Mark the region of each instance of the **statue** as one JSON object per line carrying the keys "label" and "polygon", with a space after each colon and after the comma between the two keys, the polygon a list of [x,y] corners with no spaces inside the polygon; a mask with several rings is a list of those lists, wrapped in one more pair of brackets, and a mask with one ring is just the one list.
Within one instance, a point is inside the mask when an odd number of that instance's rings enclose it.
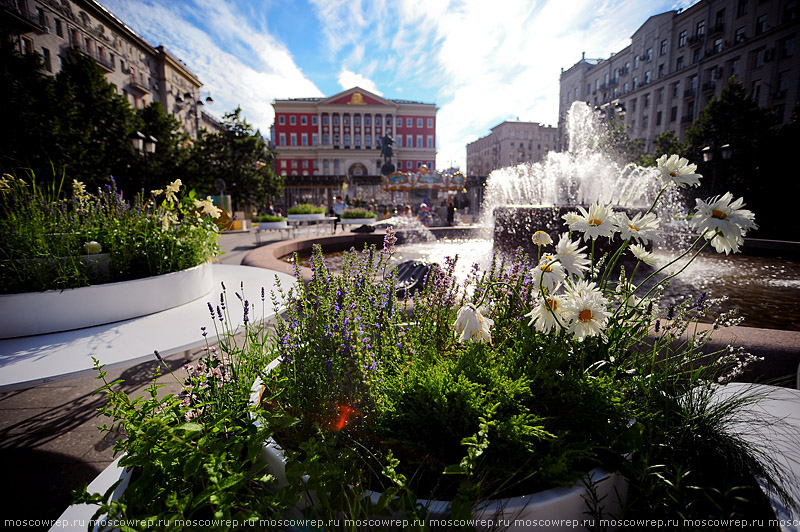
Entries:
{"label": "statue", "polygon": [[384,163],[381,168],[382,175],[389,175],[395,171],[395,166],[391,162],[393,155],[393,150],[392,146],[394,143],[393,139],[387,134],[381,140],[381,154],[384,159]]}

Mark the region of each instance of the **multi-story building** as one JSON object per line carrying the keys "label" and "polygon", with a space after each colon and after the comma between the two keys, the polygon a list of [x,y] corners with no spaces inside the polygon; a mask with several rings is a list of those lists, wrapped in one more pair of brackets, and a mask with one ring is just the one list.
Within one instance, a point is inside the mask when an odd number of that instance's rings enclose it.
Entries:
{"label": "multi-story building", "polygon": [[113,84],[119,93],[124,95],[134,108],[141,108],[153,101],[161,102],[166,111],[179,119],[185,132],[195,139],[199,128],[218,129],[218,121],[202,111],[203,101],[200,96],[200,90],[203,85],[195,74],[181,61],[161,46],[154,47],[98,2],[93,0],[0,0],[0,20],[9,33],[17,42],[21,53],[37,52],[42,55],[45,71],[53,76],[61,70],[64,59],[68,53],[76,51],[92,57],[105,74],[106,80]]}
{"label": "multi-story building", "polygon": [[650,17],[632,36],[630,45],[606,59],[590,60],[584,58],[560,75],[559,132],[562,143],[567,110],[575,100],[583,101],[601,109],[606,117],[623,117],[633,138],[645,140],[645,149],[652,150],[655,137],[670,129],[680,138],[711,99],[720,93],[730,77],[742,84],[759,106],[774,109],[782,123],[789,122],[792,108],[800,98],[800,53],[797,49],[800,24],[800,3],[796,0],[702,0],[684,11],[671,11]]}
{"label": "multi-story building", "polygon": [[416,172],[424,165],[433,170],[436,152],[436,104],[384,98],[357,87],[323,98],[298,98],[273,101],[275,121],[271,129],[272,140],[276,152],[277,173],[284,175],[322,175],[379,176],[384,162],[381,153],[381,140],[385,135],[393,138],[393,162],[401,172]]}
{"label": "multi-story building", "polygon": [[550,126],[545,126],[535,122],[505,121],[490,129],[490,134],[477,140],[467,144],[467,175],[485,176],[495,169],[519,164],[525,162],[536,162],[542,159],[548,151],[555,148],[557,137],[557,128]]}

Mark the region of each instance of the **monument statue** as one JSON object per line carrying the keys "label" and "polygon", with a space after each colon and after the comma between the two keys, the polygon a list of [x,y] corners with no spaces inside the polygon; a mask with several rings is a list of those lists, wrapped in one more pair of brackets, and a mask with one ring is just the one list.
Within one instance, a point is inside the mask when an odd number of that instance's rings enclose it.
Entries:
{"label": "monument statue", "polygon": [[393,156],[393,150],[392,146],[394,143],[393,139],[387,134],[381,140],[381,155],[383,156],[384,162],[381,168],[381,175],[389,175],[395,171],[395,167],[392,163],[391,160]]}

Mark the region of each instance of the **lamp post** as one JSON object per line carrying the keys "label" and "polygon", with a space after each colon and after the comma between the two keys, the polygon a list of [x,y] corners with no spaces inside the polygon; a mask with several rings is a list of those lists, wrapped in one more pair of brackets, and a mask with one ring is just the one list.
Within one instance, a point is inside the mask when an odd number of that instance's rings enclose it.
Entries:
{"label": "lamp post", "polygon": [[194,113],[195,131],[195,139],[197,139],[199,135],[199,126],[201,109],[206,103],[210,104],[214,102],[214,101],[210,94],[203,100],[199,92],[199,90],[196,98],[192,92],[186,92],[181,96],[179,93],[176,97],[176,101],[179,107],[180,108],[189,107],[189,112]]}
{"label": "lamp post", "polygon": [[139,131],[134,131],[129,137],[135,149],[140,153],[154,153],[156,148],[157,139],[150,135],[145,135]]}
{"label": "lamp post", "polygon": [[[716,150],[710,146],[706,146],[701,150],[704,163],[711,163],[712,169],[712,178],[711,182],[710,195],[714,193],[717,170],[720,163],[719,159],[715,157],[714,153]],[[732,149],[730,145],[726,143],[719,148],[722,161],[730,160],[732,156]]]}

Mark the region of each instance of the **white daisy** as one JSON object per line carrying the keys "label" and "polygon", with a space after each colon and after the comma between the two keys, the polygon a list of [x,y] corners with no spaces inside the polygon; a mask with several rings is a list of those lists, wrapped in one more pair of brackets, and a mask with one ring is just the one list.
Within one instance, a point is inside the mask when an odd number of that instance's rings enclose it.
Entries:
{"label": "white daisy", "polygon": [[468,303],[459,310],[455,324],[455,333],[459,338],[460,342],[469,341],[479,343],[486,342],[491,343],[491,334],[490,329],[493,325],[494,321],[483,316],[479,310],[473,305]]}
{"label": "white daisy", "polygon": [[593,294],[579,295],[571,291],[564,301],[564,318],[569,322],[568,329],[576,341],[582,341],[587,337],[602,334],[610,314],[606,309],[608,304],[604,297]]}
{"label": "white daisy", "polygon": [[571,241],[567,232],[561,234],[558,244],[555,249],[555,258],[559,260],[564,269],[569,273],[578,276],[582,275],[583,272],[589,268],[590,263],[586,254],[582,252],[587,248],[585,246],[579,249],[580,241]]}
{"label": "white daisy", "polygon": [[577,221],[581,219],[581,216],[575,211],[571,211],[561,216],[567,226],[573,231],[573,224]]}
{"label": "white daisy", "polygon": [[598,202],[590,205],[588,212],[582,207],[578,207],[581,214],[570,226],[570,229],[580,231],[584,233],[583,239],[586,241],[600,237],[613,238],[614,233],[617,231],[615,214],[610,205],[602,205]]}
{"label": "white daisy", "polygon": [[652,253],[647,251],[642,245],[638,244],[632,244],[629,249],[636,259],[650,266],[654,267],[658,267],[658,260]]}
{"label": "white daisy", "polygon": [[694,172],[697,167],[695,164],[689,164],[688,160],[680,157],[676,154],[668,156],[664,154],[656,160],[658,168],[661,174],[661,179],[664,184],[674,183],[677,187],[692,186],[699,186],[699,180],[702,176]]}
{"label": "white daisy", "polygon": [[535,298],[537,303],[531,311],[524,317],[530,317],[529,326],[532,324],[537,331],[547,334],[552,330],[560,326],[559,321],[564,322],[562,296],[556,295],[549,295],[543,298],[539,297]]}
{"label": "white daisy", "polygon": [[556,257],[549,255],[543,255],[538,265],[531,270],[530,273],[534,286],[537,292],[543,287],[548,292],[553,292],[565,280],[566,276],[562,264],[556,261]]}
{"label": "white daisy", "polygon": [[743,244],[743,238],[748,230],[757,228],[752,211],[741,208],[745,205],[742,197],[732,202],[733,196],[729,191],[726,194],[709,199],[708,202],[697,199],[696,212],[691,221],[692,226],[701,232],[705,232],[705,238],[710,241],[717,252],[734,253],[739,251],[739,247]]}
{"label": "white daisy", "polygon": [[540,230],[535,232],[532,236],[532,241],[535,245],[540,246],[544,246],[549,245],[553,243],[552,239],[549,234]]}
{"label": "white daisy", "polygon": [[618,212],[616,218],[617,225],[622,240],[627,240],[632,238],[643,244],[647,244],[651,241],[660,241],[659,222],[657,216],[653,213],[648,213],[644,214],[640,213],[636,214],[631,220],[625,212]]}

